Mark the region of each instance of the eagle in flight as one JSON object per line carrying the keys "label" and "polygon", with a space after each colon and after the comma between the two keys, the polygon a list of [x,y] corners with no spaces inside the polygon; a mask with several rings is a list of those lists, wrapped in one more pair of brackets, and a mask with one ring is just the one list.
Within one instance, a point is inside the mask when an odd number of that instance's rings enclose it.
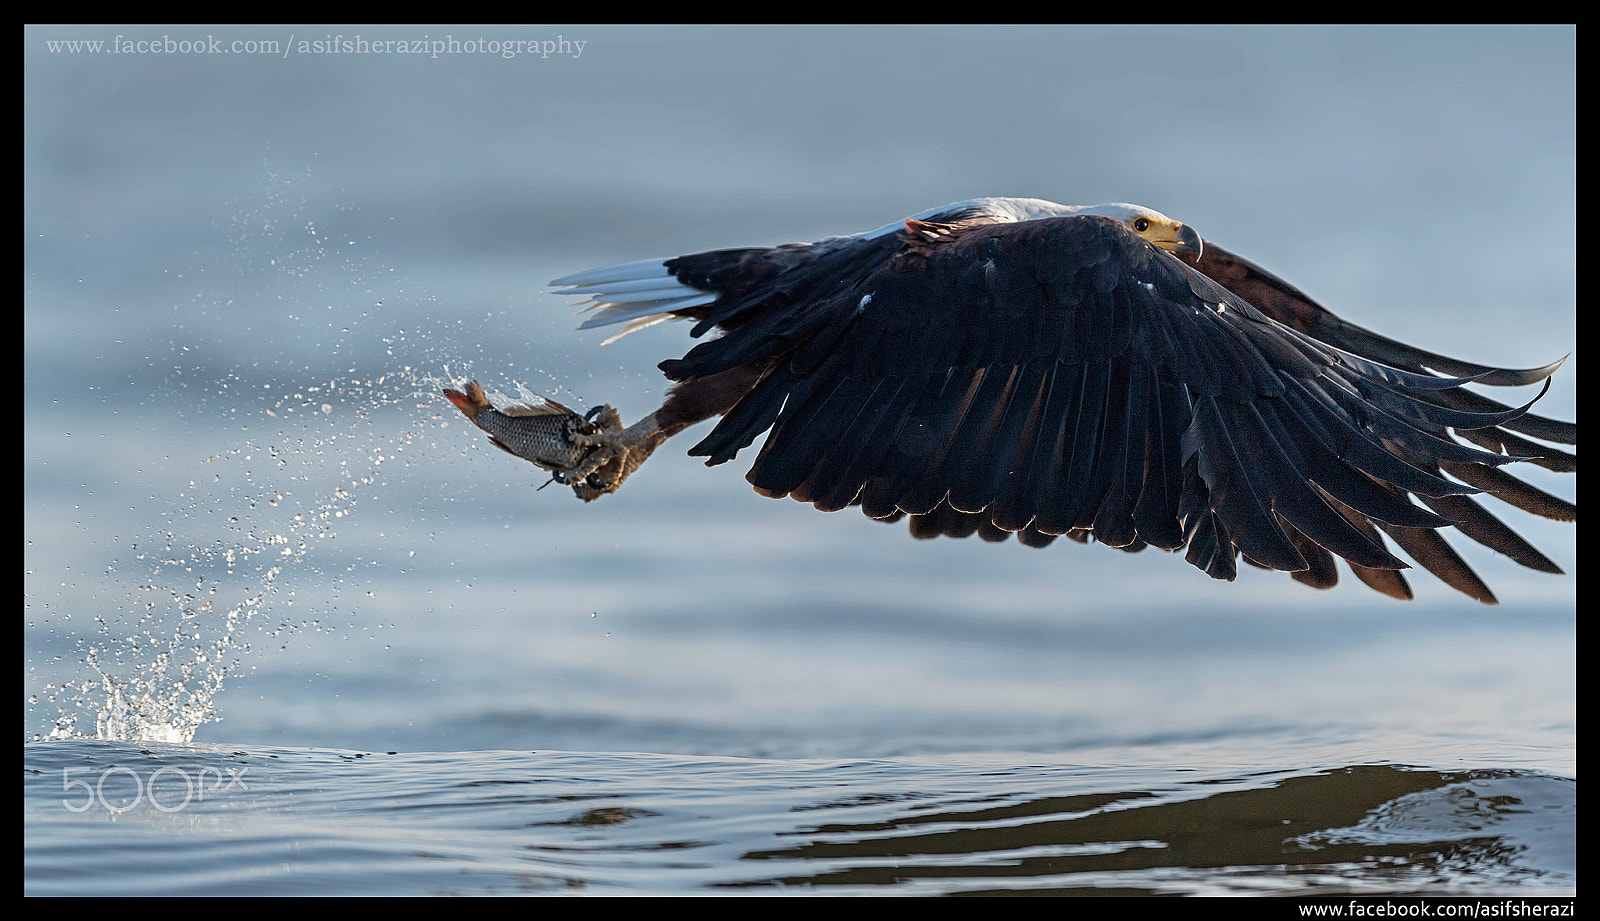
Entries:
{"label": "eagle in flight", "polygon": [[915,537],[970,536],[1043,547],[1062,535],[1134,552],[1149,546],[1177,552],[1213,578],[1232,580],[1240,559],[1322,589],[1337,584],[1337,556],[1368,586],[1400,600],[1413,597],[1391,544],[1451,587],[1488,604],[1496,597],[1439,532],[1447,526],[1535,571],[1562,570],[1473,498],[1483,492],[1540,517],[1575,522],[1576,505],[1531,486],[1501,469],[1518,460],[1575,474],[1576,456],[1548,444],[1576,445],[1576,426],[1490,400],[1464,385],[1518,386],[1546,382],[1562,362],[1527,370],[1493,368],[1426,352],[1346,322],[1279,277],[1201,238],[1192,228],[1151,209],[1128,204],[1068,206],[1035,199],[987,198],[936,208],[874,231],[804,244],[713,251],[584,271],[551,282],[595,312],[583,328],[622,324],[618,337],[669,318],[693,320],[692,336],[721,333],[659,367],[674,383],[663,406],[627,428],[608,405],[581,416],[555,403],[494,409],[476,383],[446,396],[502,447],[547,469],[586,502],[613,491],[666,439],[709,417],[721,420],[689,453],[720,465],[767,433],[747,478],[764,497],[789,496],[829,511],[855,506],[876,520],[908,519]]}

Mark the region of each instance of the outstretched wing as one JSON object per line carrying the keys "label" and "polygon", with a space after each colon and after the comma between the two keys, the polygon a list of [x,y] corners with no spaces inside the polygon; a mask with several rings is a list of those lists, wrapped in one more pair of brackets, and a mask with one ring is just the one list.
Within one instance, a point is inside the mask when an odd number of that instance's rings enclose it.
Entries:
{"label": "outstretched wing", "polygon": [[[1345,558],[1379,590],[1409,598],[1404,582],[1383,577],[1407,566],[1384,546],[1379,527],[1413,555],[1417,536],[1452,523],[1457,505],[1477,488],[1441,475],[1470,469],[1480,480],[1515,458],[1463,444],[1448,433],[1512,425],[1525,411],[1465,404],[1461,386],[1477,373],[1454,379],[1387,366],[1268,317],[1249,301],[1143,241],[1116,221],[1098,217],[1061,217],[1017,223],[911,227],[886,251],[864,261],[859,247],[839,250],[850,271],[835,271],[829,256],[805,262],[803,285],[764,285],[696,308],[701,329],[720,325],[726,333],[661,366],[673,380],[690,381],[738,368],[759,368],[760,379],[691,453],[722,463],[771,428],[748,478],[763,495],[793,497],[830,510],[858,504],[875,519],[913,515],[913,533],[1017,533],[1024,543],[1043,544],[1063,533],[1124,548],[1187,548],[1187,560],[1216,578],[1233,578],[1238,557],[1323,587],[1337,581],[1331,555]],[[1494,600],[1482,583],[1447,568],[1441,578],[1483,600]]]}
{"label": "outstretched wing", "polygon": [[[1384,336],[1344,320],[1274,274],[1208,241],[1201,259],[1184,257],[1186,262],[1246,300],[1273,319],[1328,344],[1398,369],[1470,377],[1479,385],[1520,386],[1546,381],[1563,362],[1532,369],[1501,369],[1440,355]],[[1456,430],[1457,435],[1492,452],[1510,454],[1556,472],[1576,472],[1576,455],[1542,442],[1576,445],[1576,425],[1526,412],[1495,427]],[[1425,504],[1454,521],[1461,533],[1527,567],[1549,573],[1562,572],[1558,566],[1472,497],[1422,497]],[[1502,470],[1444,460],[1432,470],[1447,473],[1517,508],[1551,520],[1576,521],[1576,505],[1536,488]],[[1388,531],[1416,561],[1462,592],[1487,601],[1494,596],[1437,531]],[[1423,399],[1466,412],[1502,412],[1509,407],[1468,389],[1456,388],[1423,394]],[[1398,573],[1356,573],[1364,579],[1404,584]],[[1449,437],[1441,427],[1435,429],[1436,436]],[[1411,463],[1424,464],[1424,458],[1410,457]]]}

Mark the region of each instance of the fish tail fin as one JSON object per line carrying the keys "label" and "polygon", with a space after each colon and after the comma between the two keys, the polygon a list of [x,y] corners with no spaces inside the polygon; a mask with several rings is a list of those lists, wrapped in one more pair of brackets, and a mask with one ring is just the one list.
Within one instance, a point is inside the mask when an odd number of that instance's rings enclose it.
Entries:
{"label": "fish tail fin", "polygon": [[442,391],[452,404],[475,423],[479,414],[483,411],[492,407],[478,382],[474,380],[468,384],[465,393],[446,388]]}

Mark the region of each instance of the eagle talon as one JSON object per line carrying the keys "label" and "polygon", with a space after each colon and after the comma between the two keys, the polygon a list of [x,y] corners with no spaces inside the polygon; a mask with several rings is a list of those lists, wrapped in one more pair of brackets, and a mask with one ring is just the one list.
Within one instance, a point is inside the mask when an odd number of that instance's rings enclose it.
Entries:
{"label": "eagle talon", "polygon": [[585,502],[616,489],[631,471],[636,468],[664,436],[641,450],[639,443],[655,432],[654,422],[625,431],[615,409],[607,405],[598,406],[581,415],[548,398],[532,404],[508,404],[499,409],[493,406],[477,381],[471,381],[464,392],[446,388],[443,393],[473,424],[487,432],[496,446],[551,473],[540,489],[552,482],[571,487]]}

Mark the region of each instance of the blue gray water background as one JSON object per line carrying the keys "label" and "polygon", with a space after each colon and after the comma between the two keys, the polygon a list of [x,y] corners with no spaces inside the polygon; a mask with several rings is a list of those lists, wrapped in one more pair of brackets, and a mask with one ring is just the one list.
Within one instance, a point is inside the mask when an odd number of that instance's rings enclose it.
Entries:
{"label": "blue gray water background", "polygon": [[[1195,764],[1208,780],[1332,776],[1373,764],[1435,772],[1430,790],[1488,775],[1555,791],[1556,834],[1522,836],[1522,864],[1471,863],[1448,884],[1561,891],[1575,797],[1575,576],[1546,577],[1469,549],[1503,603],[1486,608],[1419,576],[1410,605],[1350,585],[1318,594],[1268,572],[1218,584],[1167,554],[911,540],[900,528],[755,496],[741,478],[749,458],[708,470],[671,443],[621,493],[585,507],[486,443],[436,392],[467,377],[584,406],[612,402],[629,421],[656,407],[665,389],[654,363],[687,350],[686,328],[667,323],[602,348],[544,283],[567,272],[636,258],[853,233],[946,201],[997,194],[1150,204],[1283,275],[1350,320],[1449,355],[1509,366],[1538,366],[1575,351],[1575,30],[1558,28],[1392,29],[328,27],[93,27],[25,29],[24,739],[48,790],[28,797],[29,878],[124,892],[132,872],[154,891],[231,891],[222,861],[185,878],[126,835],[137,812],[62,812],[63,764],[130,765],[127,741],[297,752],[316,773],[320,750],[456,754],[443,778],[499,768],[506,752],[560,752],[565,773],[619,783],[640,768],[602,753],[637,752],[664,778],[706,759],[750,759],[746,790],[813,775],[817,764],[884,763],[895,803],[921,789],[1024,799],[1030,778],[1047,798],[1066,764],[1108,792],[1172,787]],[[1078,878],[1082,886],[1216,893],[1259,858],[1240,853],[1217,868]],[[686,890],[747,876],[715,855],[716,872],[638,881],[597,864],[580,874],[590,891]],[[1574,527],[1505,516],[1570,573],[1577,569]],[[1576,418],[1576,353],[1540,406],[1547,415]],[[164,50],[99,54],[50,42],[120,38]],[[1024,775],[990,791],[961,765],[999,762]],[[751,793],[726,805],[750,819],[795,804]],[[436,55],[374,50],[397,39],[457,42]],[[514,55],[463,50],[477,40],[543,42]],[[1387,885],[1369,862],[1334,874],[1347,885]],[[347,892],[391,887],[376,856]],[[1571,498],[1574,482],[1533,470],[1531,478]],[[238,43],[282,42],[289,53],[246,54]],[[242,53],[164,53],[183,41]],[[689,822],[654,840],[708,832]]]}

